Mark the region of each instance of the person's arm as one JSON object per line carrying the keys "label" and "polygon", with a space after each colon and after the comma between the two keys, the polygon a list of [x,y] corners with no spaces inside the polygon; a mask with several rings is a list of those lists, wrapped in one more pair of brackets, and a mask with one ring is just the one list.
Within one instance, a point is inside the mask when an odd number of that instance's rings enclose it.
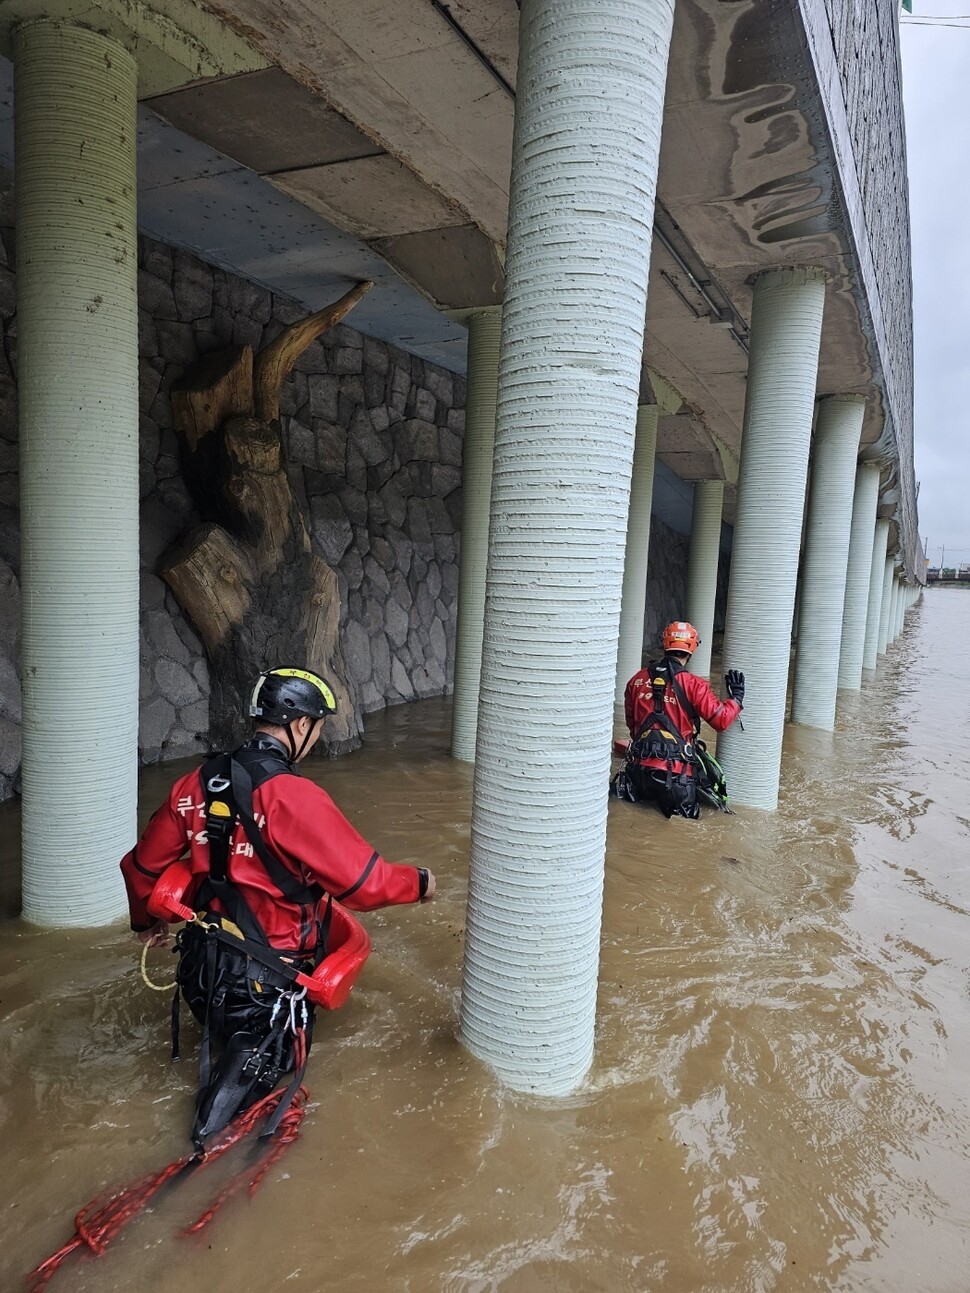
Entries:
{"label": "person's arm", "polygon": [[430,871],[410,865],[389,863],[358,833],[323,790],[308,779],[276,778],[265,787],[270,793],[265,802],[267,839],[271,846],[287,856],[337,900],[352,910],[367,911],[386,906],[429,900],[435,893],[434,876]]}
{"label": "person's arm", "polygon": [[678,682],[685,687],[686,694],[700,715],[715,731],[722,732],[733,723],[741,711],[741,704],[732,698],[721,701],[706,679],[693,675],[683,673],[678,676]]}
{"label": "person's arm", "polygon": [[147,901],[158,878],[169,865],[183,856],[187,848],[185,827],[176,807],[184,782],[179,782],[166,802],[157,811],[149,822],[135,847],[122,859],[120,866],[127,891],[132,930],[140,934],[154,933],[161,924],[150,915],[147,909]]}

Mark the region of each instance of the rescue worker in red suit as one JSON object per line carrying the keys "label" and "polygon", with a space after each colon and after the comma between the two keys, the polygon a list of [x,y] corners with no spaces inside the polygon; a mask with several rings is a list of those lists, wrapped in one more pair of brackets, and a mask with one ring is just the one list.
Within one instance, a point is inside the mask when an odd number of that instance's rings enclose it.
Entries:
{"label": "rescue worker in red suit", "polygon": [[128,894],[132,928],[142,942],[167,943],[168,926],[150,916],[146,901],[167,866],[187,856],[193,879],[184,903],[205,914],[214,938],[197,925],[186,925],[179,935],[178,981],[185,1000],[204,1027],[203,1062],[208,1041],[224,1044],[225,1054],[214,1068],[202,1062],[194,1139],[197,1145],[273,1087],[294,1060],[286,1036],[267,1044],[280,1015],[270,1018],[273,1004],[293,983],[274,974],[274,967],[310,971],[324,953],[330,896],[352,910],[365,911],[390,905],[430,901],[435,893],[435,878],[427,868],[387,863],[354,829],[322,788],[300,776],[297,767],[319,739],[325,717],[337,708],[332,690],[325,679],[305,669],[278,668],[259,675],[248,710],[256,725],[253,736],[231,755],[220,755],[178,780],[121,866]]}
{"label": "rescue worker in red suit", "polygon": [[733,669],[724,676],[729,699],[721,701],[706,679],[686,672],[688,661],[700,642],[695,628],[685,621],[674,621],[663,632],[664,658],[633,675],[625,688],[625,716],[631,739],[625,768],[614,781],[615,794],[636,802],[654,802],[668,818],[675,815],[696,819],[698,815],[695,744],[700,731],[701,718],[720,733],[732,724],[741,713],[745,689],[744,675]]}

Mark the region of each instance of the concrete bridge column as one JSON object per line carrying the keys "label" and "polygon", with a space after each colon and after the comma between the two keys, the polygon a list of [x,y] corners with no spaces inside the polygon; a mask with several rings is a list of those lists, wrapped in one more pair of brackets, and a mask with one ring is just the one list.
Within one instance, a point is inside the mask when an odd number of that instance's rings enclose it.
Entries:
{"label": "concrete bridge column", "polygon": [[606,821],[621,591],[641,365],[654,204],[673,0],[615,0],[600,6],[584,0],[522,0],[519,30],[519,56],[479,714],[472,819],[468,911],[460,1028],[463,1043],[516,1089],[557,1096],[573,1089],[587,1072],[593,1053]]}
{"label": "concrete bridge column", "polygon": [[120,917],[127,907],[117,863],[135,839],[139,669],[136,156],[136,64],[124,47],[99,33],[54,20],[25,21],[14,33],[21,516],[23,561],[23,906],[26,919],[46,925],[98,926]]}
{"label": "concrete bridge column", "polygon": [[857,467],[846,578],[837,687],[855,690],[861,689],[875,518],[878,501],[880,469],[877,463],[863,462]]}
{"label": "concrete bridge column", "polygon": [[890,641],[890,626],[894,565],[892,557],[887,556],[884,569],[879,624],[878,655],[884,654]]}
{"label": "concrete bridge column", "polygon": [[819,268],[775,270],[759,276],[754,286],[749,365],[724,652],[725,668],[743,670],[747,678],[743,733],[736,723],[718,738],[717,752],[726,772],[734,802],[771,810],[777,805],[793,616],[826,278]]}
{"label": "concrete bridge column", "polygon": [[894,570],[892,581],[892,590],[890,606],[888,643],[894,643],[898,635],[898,618],[900,591],[900,585],[898,577]]}
{"label": "concrete bridge column", "polygon": [[636,430],[623,577],[614,707],[614,727],[626,735],[624,697],[626,682],[640,669],[642,659],[646,588],[659,405],[641,405],[637,411]]}
{"label": "concrete bridge column", "polygon": [[856,395],[830,396],[820,402],[813,447],[804,555],[801,575],[798,632],[792,702],[792,721],[828,730],[834,729],[846,583],[856,462],[865,406],[864,398]]}
{"label": "concrete bridge column", "polygon": [[466,415],[462,468],[462,520],[452,722],[452,756],[471,763],[475,757],[484,616],[489,517],[494,448],[498,369],[501,332],[501,307],[494,307],[471,313],[467,320],[469,330]]}
{"label": "concrete bridge column", "polygon": [[689,671],[704,677],[710,676],[712,641],[719,566],[724,487],[723,480],[697,481],[694,486],[685,615],[698,631],[701,643],[690,660]]}
{"label": "concrete bridge column", "polygon": [[900,577],[896,617],[896,637],[900,636],[905,626],[905,615],[907,607],[908,586],[904,580]]}
{"label": "concrete bridge column", "polygon": [[875,669],[877,665],[881,616],[884,587],[884,576],[889,528],[889,521],[885,519],[878,519],[875,524],[871,563],[863,663],[865,669]]}

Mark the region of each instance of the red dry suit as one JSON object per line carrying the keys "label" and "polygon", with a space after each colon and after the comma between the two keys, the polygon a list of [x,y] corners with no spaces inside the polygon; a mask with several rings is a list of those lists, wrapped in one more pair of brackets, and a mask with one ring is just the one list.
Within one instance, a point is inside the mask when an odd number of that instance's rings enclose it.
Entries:
{"label": "red dry suit", "polygon": [[[741,705],[734,699],[720,700],[706,679],[683,670],[677,673],[677,682],[696,713],[718,732],[724,731],[741,713]],[[655,709],[652,681],[654,665],[637,672],[627,684],[625,692],[625,710],[626,722],[632,739],[636,738]],[[685,710],[677,697],[672,683],[668,681],[664,694],[664,711],[686,743],[693,742],[695,728],[691,717]],[[664,770],[668,768],[667,761],[659,758],[645,758],[640,760],[640,765]],[[670,768],[671,774],[680,774],[686,765],[681,761],[674,760]],[[687,775],[693,776],[693,766],[687,765]]]}
{"label": "red dry suit", "polygon": [[[364,911],[390,905],[417,902],[421,893],[417,867],[386,862],[355,830],[323,789],[298,775],[283,774],[272,777],[253,791],[253,814],[265,844],[302,884],[318,884],[349,909]],[[167,800],[152,818],[135,847],[122,859],[121,866],[128,894],[132,929],[143,932],[154,924],[145,904],[158,878],[168,865],[186,856],[199,882],[184,896],[188,906],[209,870],[209,851],[205,833],[206,810],[200,768],[176,781]],[[312,950],[323,912],[286,899],[274,884],[237,821],[231,840],[227,873],[265,933],[271,946],[286,950]]]}

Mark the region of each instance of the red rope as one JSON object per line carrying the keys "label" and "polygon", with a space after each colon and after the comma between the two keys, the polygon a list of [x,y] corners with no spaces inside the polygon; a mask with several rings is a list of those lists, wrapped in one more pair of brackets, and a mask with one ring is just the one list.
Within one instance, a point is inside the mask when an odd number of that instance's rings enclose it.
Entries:
{"label": "red rope", "polygon": [[[262,1117],[271,1115],[283,1097],[285,1091],[274,1091],[238,1116],[201,1155],[186,1156],[170,1164],[159,1172],[145,1177],[117,1191],[98,1196],[82,1208],[75,1217],[75,1234],[67,1243],[38,1266],[26,1277],[32,1293],[40,1293],[67,1258],[82,1247],[97,1255],[103,1254],[107,1246],[130,1221],[143,1210],[160,1188],[190,1165],[202,1166],[215,1161],[251,1132]],[[304,1114],[309,1092],[301,1085],[281,1121],[268,1152],[249,1182],[249,1192],[252,1196],[287,1146],[297,1139]],[[239,1180],[228,1186],[198,1220],[185,1230],[184,1234],[196,1233],[209,1223],[227,1198],[237,1191]]]}

